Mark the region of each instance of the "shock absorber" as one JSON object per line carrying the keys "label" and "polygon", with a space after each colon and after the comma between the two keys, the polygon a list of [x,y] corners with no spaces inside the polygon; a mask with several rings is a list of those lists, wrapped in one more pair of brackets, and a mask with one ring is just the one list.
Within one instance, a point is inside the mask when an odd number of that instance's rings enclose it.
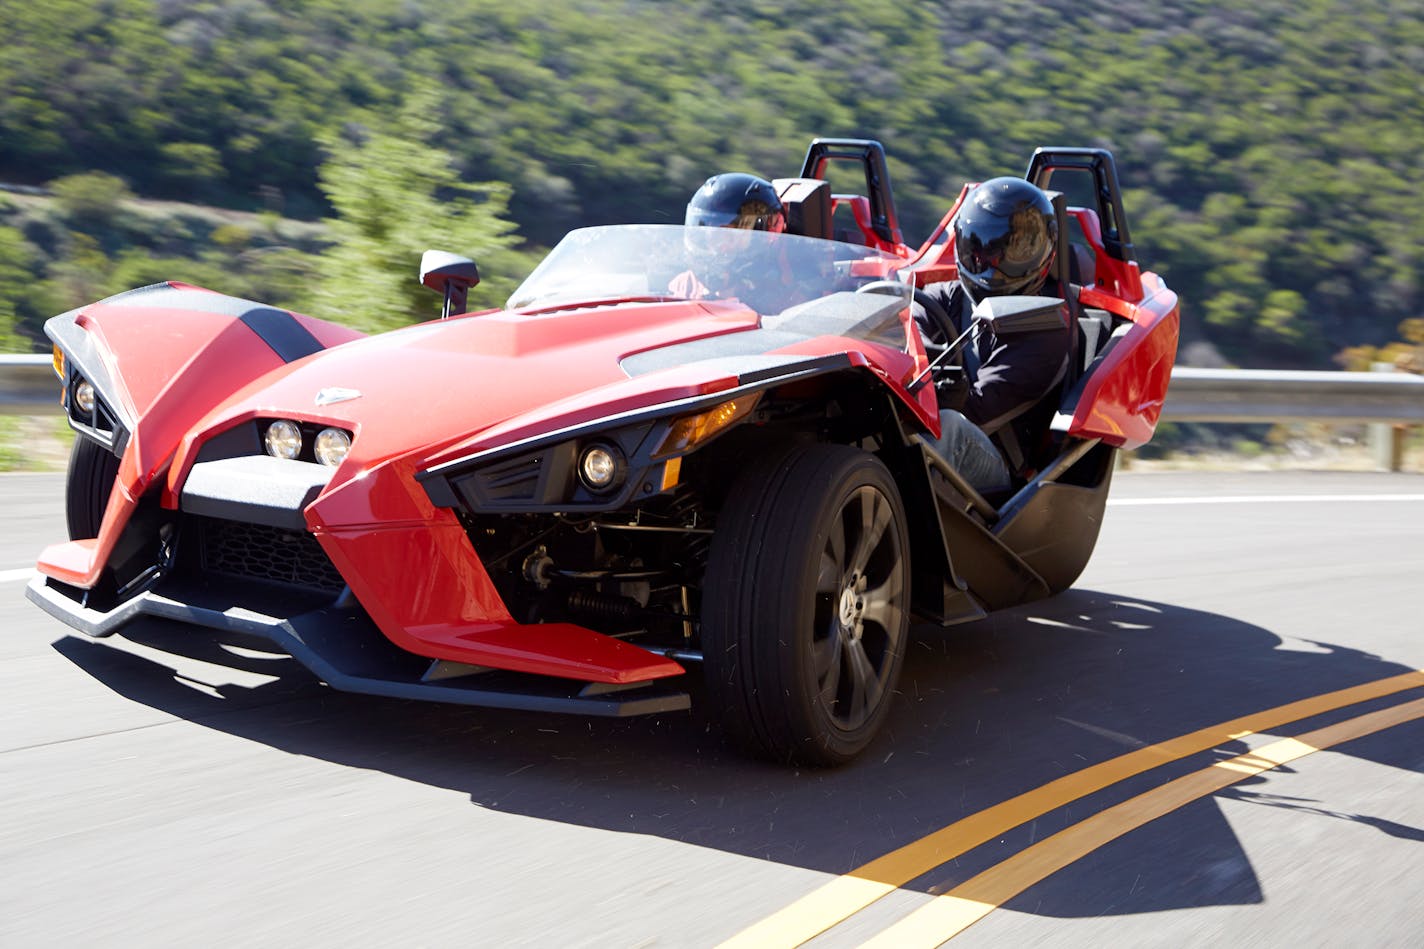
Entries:
{"label": "shock absorber", "polygon": [[626,597],[606,595],[584,591],[576,591],[569,594],[566,605],[569,611],[604,619],[625,620],[633,618],[640,607],[637,602]]}

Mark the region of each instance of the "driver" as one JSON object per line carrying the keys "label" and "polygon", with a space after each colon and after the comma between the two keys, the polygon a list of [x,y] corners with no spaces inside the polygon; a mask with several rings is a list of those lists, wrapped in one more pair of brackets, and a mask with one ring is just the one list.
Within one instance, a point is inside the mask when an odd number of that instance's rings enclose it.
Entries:
{"label": "driver", "polygon": [[[963,370],[953,386],[939,389],[942,433],[934,447],[983,495],[1009,490],[1013,474],[1029,478],[1032,454],[1056,407],[1042,400],[1066,375],[1071,343],[1066,317],[1063,329],[999,337],[986,326],[977,324],[963,352]],[[970,325],[972,305],[987,297],[1011,295],[1062,296],[1062,288],[1049,277],[1057,245],[1057,220],[1049,196],[1026,180],[1001,176],[984,182],[971,191],[953,223],[959,280],[927,285],[925,291],[960,331]],[[939,342],[948,343],[918,303],[913,312],[927,336]]]}
{"label": "driver", "polygon": [[714,296],[736,297],[762,314],[776,313],[803,299],[785,254],[767,255],[737,231],[766,231],[777,235],[786,231],[786,215],[772,182],[748,173],[726,173],[712,176],[694,194],[686,207],[685,224],[688,228],[719,228],[732,233],[701,235],[687,244],[694,269],[685,271],[672,279],[669,291],[690,300]]}

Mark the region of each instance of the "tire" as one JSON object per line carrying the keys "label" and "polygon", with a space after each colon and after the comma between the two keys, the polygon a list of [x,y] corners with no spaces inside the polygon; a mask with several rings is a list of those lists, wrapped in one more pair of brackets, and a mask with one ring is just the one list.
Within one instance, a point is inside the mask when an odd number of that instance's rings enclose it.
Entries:
{"label": "tire", "polygon": [[66,513],[69,538],[75,540],[97,537],[119,467],[119,459],[101,445],[81,435],[76,435],[69,462],[66,485]]}
{"label": "tire", "polygon": [[750,753],[780,761],[827,766],[851,761],[871,743],[887,715],[898,680],[908,633],[910,581],[909,546],[903,504],[890,473],[874,455],[849,446],[816,444],[794,448],[746,471],[734,485],[721,512],[711,548],[703,590],[702,641],[708,697],[727,737]]}

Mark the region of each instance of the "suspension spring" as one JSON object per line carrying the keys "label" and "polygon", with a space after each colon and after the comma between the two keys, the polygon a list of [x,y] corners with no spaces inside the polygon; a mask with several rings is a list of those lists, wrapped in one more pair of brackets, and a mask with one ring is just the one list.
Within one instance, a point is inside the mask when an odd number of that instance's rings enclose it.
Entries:
{"label": "suspension spring", "polygon": [[581,591],[575,591],[568,596],[567,607],[570,611],[607,619],[631,619],[640,608],[637,602],[624,597],[609,596]]}

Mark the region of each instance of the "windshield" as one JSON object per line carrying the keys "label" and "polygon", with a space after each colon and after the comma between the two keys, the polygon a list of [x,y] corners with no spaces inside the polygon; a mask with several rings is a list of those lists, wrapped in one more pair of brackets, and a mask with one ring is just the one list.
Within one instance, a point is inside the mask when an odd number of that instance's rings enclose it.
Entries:
{"label": "windshield", "polygon": [[581,304],[636,300],[737,300],[766,317],[837,292],[855,291],[868,284],[879,281],[901,260],[873,248],[769,231],[671,225],[620,225],[580,229],[569,233],[509,298],[506,309],[535,311]]}

